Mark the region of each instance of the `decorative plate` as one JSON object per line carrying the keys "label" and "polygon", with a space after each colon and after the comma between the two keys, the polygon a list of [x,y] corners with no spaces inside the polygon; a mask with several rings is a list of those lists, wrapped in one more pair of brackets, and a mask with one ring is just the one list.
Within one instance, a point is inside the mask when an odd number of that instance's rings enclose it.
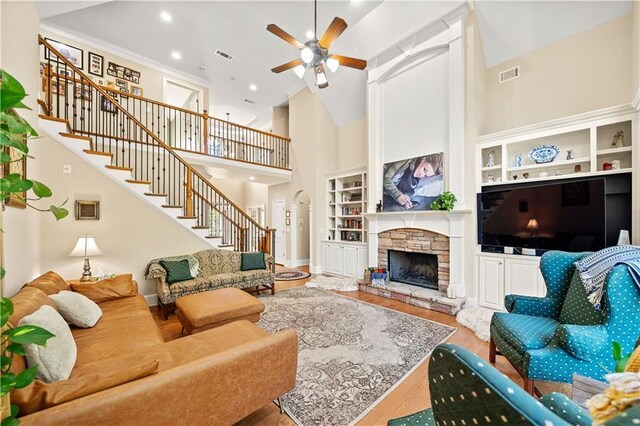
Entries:
{"label": "decorative plate", "polygon": [[532,149],[528,155],[529,159],[537,164],[548,163],[553,161],[559,154],[560,150],[557,146],[553,145],[542,145]]}

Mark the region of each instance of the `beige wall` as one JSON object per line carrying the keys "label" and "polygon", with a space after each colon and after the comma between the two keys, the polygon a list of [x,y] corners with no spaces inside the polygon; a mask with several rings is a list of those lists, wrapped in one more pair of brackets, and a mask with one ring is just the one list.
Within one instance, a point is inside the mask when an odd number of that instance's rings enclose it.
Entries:
{"label": "beige wall", "polygon": [[[631,100],[631,16],[627,15],[578,34],[487,70],[487,93],[484,118],[479,123],[480,135],[617,105],[628,104]],[[503,84],[498,84],[498,72],[517,65],[521,66],[521,77]]]}
{"label": "beige wall", "polygon": [[[0,2],[1,51],[0,56],[0,66],[20,81],[30,96],[23,101],[33,110],[20,110],[19,113],[35,127],[37,123],[38,57],[37,37],[39,32],[39,17],[33,1],[11,2]],[[25,210],[7,207],[2,214],[2,264],[7,272],[4,282],[4,295],[12,296],[25,283],[36,277],[41,271],[40,244],[40,217],[45,215],[30,209]],[[28,178],[41,179],[37,166],[46,159],[40,148],[47,143],[41,139],[29,142],[30,153],[35,159],[27,159],[27,174]],[[54,191],[54,200],[64,201],[64,194]],[[47,214],[42,220],[53,225],[53,215]],[[48,183],[45,177],[41,180]]]}
{"label": "beige wall", "polygon": [[631,39],[632,43],[631,47],[632,47],[631,51],[632,65],[631,69],[632,75],[632,93],[638,103],[640,100],[640,0],[635,0],[632,4],[632,11],[631,15],[632,23],[632,35]]}
{"label": "beige wall", "polygon": [[367,120],[365,118],[349,123],[338,129],[337,162],[336,171],[339,171],[366,167],[367,161],[368,146],[367,139]]}
{"label": "beige wall", "polygon": [[287,137],[289,136],[289,106],[273,107],[272,112],[272,130],[275,134]]}
{"label": "beige wall", "polygon": [[[41,217],[41,240],[42,271],[55,270],[67,279],[78,278],[82,271],[82,259],[67,257],[80,235],[92,235],[105,254],[91,259],[92,270],[95,275],[100,267],[105,273],[132,273],[139,284],[141,293],[147,295],[156,294],[154,282],[144,280],[144,270],[148,261],[159,257],[190,253],[210,247],[204,240],[198,237],[103,174],[90,164],[47,136],[43,140],[43,154],[48,160],[40,165],[42,172],[55,194],[69,198],[68,206],[72,212],[75,200],[100,200],[100,221],[75,220],[73,215],[61,222],[55,223],[47,217]],[[72,174],[62,174],[63,164],[72,165]]]}
{"label": "beige wall", "polygon": [[208,109],[209,101],[209,97],[208,88],[194,83],[182,77],[161,71],[159,68],[146,66],[139,62],[133,61],[107,51],[92,46],[90,42],[77,41],[82,39],[71,38],[61,34],[45,30],[40,31],[43,36],[84,50],[84,61],[83,72],[94,79],[101,78],[88,73],[88,52],[92,52],[100,55],[104,57],[104,80],[108,80],[115,81],[115,77],[107,75],[106,71],[109,61],[116,63],[140,72],[140,85],[143,89],[144,97],[159,101],[163,101],[163,78],[166,77],[174,81],[190,86],[194,86],[203,91],[204,97],[200,105],[200,109]]}

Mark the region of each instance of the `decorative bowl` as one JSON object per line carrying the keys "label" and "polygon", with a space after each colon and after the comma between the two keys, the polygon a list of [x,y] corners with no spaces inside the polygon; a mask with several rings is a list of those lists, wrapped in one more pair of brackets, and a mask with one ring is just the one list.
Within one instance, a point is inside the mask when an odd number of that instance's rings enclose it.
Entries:
{"label": "decorative bowl", "polygon": [[530,151],[528,155],[529,159],[537,164],[540,164],[552,162],[560,153],[560,151],[558,147],[554,145],[542,145],[534,148]]}

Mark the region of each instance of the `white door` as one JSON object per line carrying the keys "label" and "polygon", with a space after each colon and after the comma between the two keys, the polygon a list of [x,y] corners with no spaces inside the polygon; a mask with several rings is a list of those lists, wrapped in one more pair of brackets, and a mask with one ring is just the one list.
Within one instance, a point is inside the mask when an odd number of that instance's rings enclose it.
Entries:
{"label": "white door", "polygon": [[478,256],[478,276],[479,282],[478,288],[479,294],[478,299],[481,306],[500,310],[504,310],[504,271],[503,260],[499,258],[484,256]]}
{"label": "white door", "polygon": [[275,255],[274,257],[277,264],[285,264],[285,200],[273,201],[272,225],[275,229]]}
{"label": "white door", "polygon": [[513,259],[507,258],[505,261],[505,295],[510,294],[514,294],[530,296],[538,296],[538,279],[539,261],[536,259]]}

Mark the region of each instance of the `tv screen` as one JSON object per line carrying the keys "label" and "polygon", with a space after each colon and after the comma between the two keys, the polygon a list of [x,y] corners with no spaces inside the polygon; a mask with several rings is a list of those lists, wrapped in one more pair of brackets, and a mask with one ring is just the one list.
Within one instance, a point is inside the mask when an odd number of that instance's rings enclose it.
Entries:
{"label": "tv screen", "polygon": [[485,192],[478,195],[478,232],[479,244],[486,246],[529,248],[540,250],[593,251],[606,247],[605,179],[594,179],[572,182],[522,187]]}

